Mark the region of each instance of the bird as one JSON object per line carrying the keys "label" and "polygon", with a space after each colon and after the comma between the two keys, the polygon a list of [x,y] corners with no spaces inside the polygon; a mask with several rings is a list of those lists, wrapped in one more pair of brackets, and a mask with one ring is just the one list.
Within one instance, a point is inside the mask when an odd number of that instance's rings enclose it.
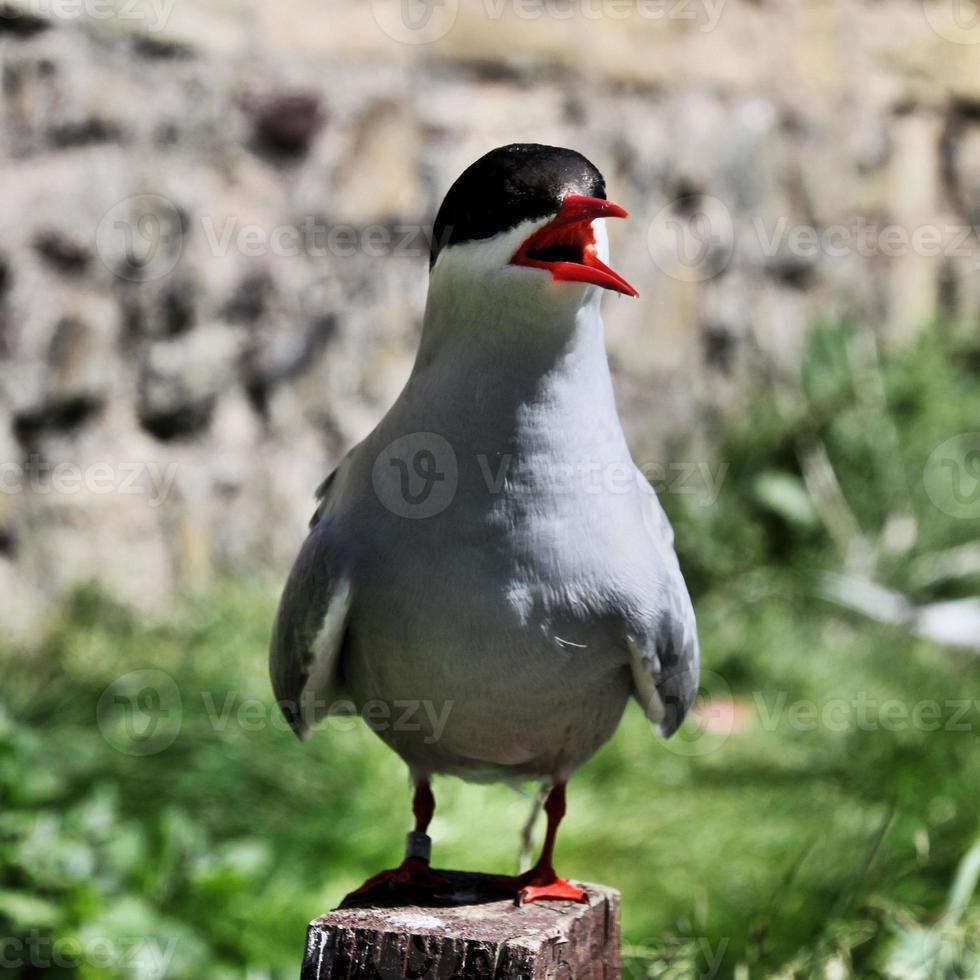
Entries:
{"label": "bird", "polygon": [[677,731],[696,698],[700,649],[692,605],[674,548],[674,533],[656,493],[631,457],[616,408],[599,305],[606,292],[634,298],[638,292],[610,266],[605,220],[627,218],[626,210],[607,199],[604,177],[576,150],[539,144],[512,144],[491,150],[464,170],[446,193],[432,226],[428,293],[416,359],[404,388],[373,431],[355,446],[318,488],[310,529],[284,586],[270,641],[270,674],[276,700],[294,732],[303,740],[328,713],[355,712],[406,762],[414,789],[413,822],[402,863],[373,876],[344,900],[369,904],[397,887],[432,897],[448,890],[446,875],[431,866],[432,778],[452,775],[468,781],[540,785],[548,822],[541,854],[530,870],[494,879],[519,905],[542,900],[588,901],[585,889],[557,875],[553,856],[569,778],[612,736],[631,697],[665,738]]}

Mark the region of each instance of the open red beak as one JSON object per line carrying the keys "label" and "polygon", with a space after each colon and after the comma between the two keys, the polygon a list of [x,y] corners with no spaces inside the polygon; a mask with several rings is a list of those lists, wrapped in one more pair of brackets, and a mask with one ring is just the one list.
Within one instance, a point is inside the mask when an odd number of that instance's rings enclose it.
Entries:
{"label": "open red beak", "polygon": [[554,280],[590,283],[634,297],[638,296],[637,291],[622,277],[602,262],[597,256],[592,221],[598,218],[614,217],[625,218],[628,214],[623,208],[604,199],[571,194],[563,199],[559,212],[554,219],[526,240],[511,259],[511,264],[548,269]]}

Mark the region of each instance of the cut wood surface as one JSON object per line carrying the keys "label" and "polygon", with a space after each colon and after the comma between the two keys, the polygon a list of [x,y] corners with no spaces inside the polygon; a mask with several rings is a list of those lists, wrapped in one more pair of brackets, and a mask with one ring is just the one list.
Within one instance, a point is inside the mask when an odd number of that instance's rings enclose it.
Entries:
{"label": "cut wood surface", "polygon": [[[585,884],[589,903],[543,902],[517,908],[511,899],[440,907],[410,905],[388,908],[341,908],[315,919],[309,927],[301,980],[396,980],[401,977],[416,980],[547,978],[561,980],[612,980],[620,977],[619,892],[598,885]],[[480,875],[446,872],[460,882],[460,895],[479,883]]]}

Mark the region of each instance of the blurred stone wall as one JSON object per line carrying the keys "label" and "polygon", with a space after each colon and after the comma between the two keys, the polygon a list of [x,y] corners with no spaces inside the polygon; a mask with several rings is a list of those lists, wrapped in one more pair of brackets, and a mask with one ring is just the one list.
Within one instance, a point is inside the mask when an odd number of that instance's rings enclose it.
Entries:
{"label": "blurred stone wall", "polygon": [[462,168],[491,147],[515,140],[578,147],[605,171],[610,196],[632,213],[610,229],[615,267],[639,288],[641,299],[605,302],[610,354],[626,426],[640,461],[680,461],[705,453],[718,419],[760,394],[760,379],[794,378],[807,326],[818,318],[857,317],[874,326],[885,343],[904,343],[939,317],[975,331],[979,308],[976,223],[980,204],[980,30],[955,3],[728,0],[445,0],[440,3],[184,0],[0,0],[2,83],[0,256],[0,620],[7,629],[26,631],[76,583],[92,578],[126,601],[151,611],[175,593],[204,589],[222,568],[282,572],[300,544],[314,488],[342,452],[366,433],[398,392],[411,364],[425,293],[428,228],[442,195]]}

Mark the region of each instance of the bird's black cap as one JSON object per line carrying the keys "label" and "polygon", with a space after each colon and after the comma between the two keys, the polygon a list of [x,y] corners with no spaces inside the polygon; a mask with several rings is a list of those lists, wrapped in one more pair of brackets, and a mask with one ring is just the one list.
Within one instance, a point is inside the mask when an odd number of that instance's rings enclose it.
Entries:
{"label": "bird's black cap", "polygon": [[511,144],[493,150],[469,166],[452,185],[438,212],[433,230],[429,267],[434,264],[441,248],[466,241],[485,239],[512,228],[524,221],[537,219],[557,212],[565,195],[570,193],[606,199],[605,184],[601,173],[586,157],[570,149],[537,144]]}

